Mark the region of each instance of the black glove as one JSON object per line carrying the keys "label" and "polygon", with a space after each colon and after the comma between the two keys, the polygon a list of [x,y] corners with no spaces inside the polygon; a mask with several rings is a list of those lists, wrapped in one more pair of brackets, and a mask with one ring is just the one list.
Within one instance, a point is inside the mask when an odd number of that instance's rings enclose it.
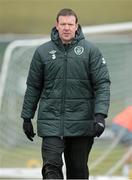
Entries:
{"label": "black glove", "polygon": [[36,134],[34,132],[32,123],[30,119],[24,119],[23,124],[23,128],[24,132],[29,140],[33,141],[33,138]]}
{"label": "black glove", "polygon": [[95,117],[95,127],[94,125],[95,131],[95,136],[99,137],[103,132],[105,128],[105,118],[106,116],[102,114],[96,114]]}

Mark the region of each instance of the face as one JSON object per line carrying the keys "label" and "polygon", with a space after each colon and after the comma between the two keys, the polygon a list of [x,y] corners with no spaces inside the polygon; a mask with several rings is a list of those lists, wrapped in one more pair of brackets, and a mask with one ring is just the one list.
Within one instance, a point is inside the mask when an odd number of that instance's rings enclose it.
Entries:
{"label": "face", "polygon": [[70,43],[75,36],[75,33],[78,27],[78,24],[76,23],[76,19],[75,17],[71,15],[72,16],[59,16],[58,21],[56,24],[56,27],[58,31],[60,39],[61,39],[63,43]]}

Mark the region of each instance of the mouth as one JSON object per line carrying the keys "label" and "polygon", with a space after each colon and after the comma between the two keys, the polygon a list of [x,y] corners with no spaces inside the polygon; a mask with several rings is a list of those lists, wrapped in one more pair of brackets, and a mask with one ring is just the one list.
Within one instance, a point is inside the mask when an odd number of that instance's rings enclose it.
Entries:
{"label": "mouth", "polygon": [[64,36],[69,36],[71,34],[69,33],[63,33]]}

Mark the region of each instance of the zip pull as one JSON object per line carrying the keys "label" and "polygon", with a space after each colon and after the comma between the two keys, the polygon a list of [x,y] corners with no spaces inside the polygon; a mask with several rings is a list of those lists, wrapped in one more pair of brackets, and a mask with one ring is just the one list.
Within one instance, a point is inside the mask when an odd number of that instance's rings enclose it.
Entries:
{"label": "zip pull", "polygon": [[65,55],[65,59],[67,62],[67,52],[65,50],[64,57]]}

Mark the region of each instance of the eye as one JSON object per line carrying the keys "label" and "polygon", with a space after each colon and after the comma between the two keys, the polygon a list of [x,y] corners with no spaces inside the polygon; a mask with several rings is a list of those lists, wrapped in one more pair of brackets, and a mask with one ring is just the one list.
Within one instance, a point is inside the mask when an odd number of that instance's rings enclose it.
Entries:
{"label": "eye", "polygon": [[74,24],[67,24],[70,26],[74,26]]}
{"label": "eye", "polygon": [[67,25],[64,23],[59,24],[62,26],[63,26]]}

